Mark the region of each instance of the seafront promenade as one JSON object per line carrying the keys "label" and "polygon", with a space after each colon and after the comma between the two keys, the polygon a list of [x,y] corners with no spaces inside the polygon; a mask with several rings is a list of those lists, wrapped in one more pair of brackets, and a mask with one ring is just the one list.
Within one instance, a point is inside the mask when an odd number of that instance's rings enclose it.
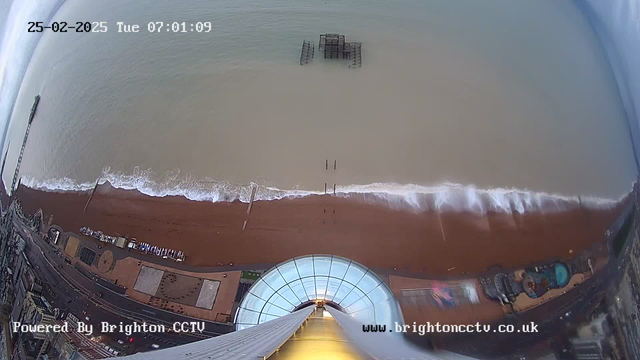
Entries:
{"label": "seafront promenade", "polygon": [[[57,253],[64,254],[66,242],[70,237],[80,240],[79,248],[85,248],[97,253],[95,262],[90,265],[80,261],[79,250],[73,256],[65,255],[76,272],[88,271],[95,274],[100,280],[116,284],[128,298],[150,306],[163,309],[180,308],[184,314],[203,319],[231,321],[233,317],[234,302],[240,281],[240,275],[243,270],[259,271],[268,269],[277,263],[247,264],[225,264],[220,266],[200,267],[148,255],[135,251],[129,251],[108,245],[103,248],[98,249],[99,242],[73,232],[64,232],[65,229],[53,225],[62,232],[61,239],[57,247]],[[446,280],[446,276],[430,277],[423,273],[412,273],[404,269],[372,268],[385,280],[400,302],[406,321],[422,321],[426,319],[437,319],[446,323],[489,322],[499,321],[509,314],[515,312],[521,313],[551,301],[565,294],[567,290],[552,291],[544,297],[535,301],[525,298],[515,302],[515,308],[504,305],[495,300],[487,298],[481,285],[478,281],[478,277],[485,276],[509,269],[495,268],[471,275],[453,274]],[[152,296],[135,290],[136,283],[141,271],[145,267],[167,272],[200,278],[208,278],[220,281],[215,306],[216,311],[205,310],[171,301],[159,301]],[[429,306],[421,306],[404,300],[408,291],[414,289],[431,289],[444,283],[454,287],[464,284],[471,284],[478,295],[478,301],[461,308],[457,307],[448,309]],[[98,263],[106,252],[113,263],[106,272],[100,270]],[[608,261],[605,250],[596,263],[596,272],[604,268]],[[572,289],[587,280],[589,276],[580,275],[570,283]],[[552,258],[544,261],[513,268],[512,272],[524,267],[531,267],[556,260]],[[605,243],[602,235],[600,244],[591,245],[601,250]],[[577,250],[564,258],[574,257],[578,254]],[[221,298],[230,299],[223,305],[219,303]]]}
{"label": "seafront promenade", "polygon": [[[188,222],[177,211],[188,204],[204,210],[213,205],[174,199],[159,201],[139,196],[125,199],[98,192],[87,212],[94,212],[92,216],[79,215],[75,221],[109,233],[126,234],[141,241],[161,244],[162,237],[152,226],[162,223],[159,218],[169,219],[169,214],[177,214],[173,219],[160,226],[173,228],[174,236],[183,236],[183,241],[174,241],[172,248],[180,250],[185,246],[189,249],[186,262],[178,262],[132,250],[128,251],[79,234],[77,230],[60,226],[69,223],[67,216],[72,209],[65,209],[59,217],[51,199],[63,200],[61,205],[86,202],[85,194],[49,194],[21,188],[24,198],[19,197],[26,214],[36,213],[34,193],[43,196],[42,217],[17,217],[14,225],[22,237],[33,245],[29,249],[30,258],[42,269],[48,269],[56,277],[68,287],[67,294],[79,294],[77,302],[97,319],[117,316],[126,321],[146,321],[150,323],[168,324],[172,322],[201,319],[206,320],[207,328],[202,337],[212,336],[231,331],[238,303],[259,274],[277,264],[282,256],[274,248],[269,262],[253,263],[230,256],[228,250],[239,246],[231,242],[223,246],[214,238],[210,246],[202,246],[197,254],[187,229],[203,236],[214,231],[228,229],[231,225],[221,226],[224,217],[211,219],[212,226],[202,222],[211,213],[206,212]],[[370,267],[388,286],[398,301],[406,323],[433,321],[449,324],[464,324],[473,323],[498,324],[546,317],[542,313],[572,312],[574,308],[588,313],[606,286],[605,280],[616,262],[613,243],[629,217],[635,219],[630,210],[637,206],[635,196],[630,196],[618,207],[601,211],[578,209],[578,214],[541,214],[535,222],[541,228],[531,234],[526,234],[533,223],[522,216],[509,215],[510,221],[485,220],[486,228],[476,224],[476,233],[487,233],[471,239],[478,242],[496,232],[500,244],[500,236],[519,234],[541,235],[541,240],[552,243],[558,234],[578,236],[593,232],[588,239],[568,238],[572,247],[562,254],[558,245],[552,252],[558,255],[545,258],[538,252],[531,253],[530,262],[522,263],[523,253],[497,261],[495,255],[485,260],[483,267],[474,264],[479,271],[467,273],[467,268],[441,269],[433,274],[428,271],[443,263],[429,264],[429,258],[422,260],[423,271],[415,271],[416,265]],[[537,299],[521,294],[508,303],[489,297],[482,279],[500,274],[512,274],[516,279],[521,272],[555,263],[589,258],[590,271],[572,272],[567,285],[558,289],[552,289]],[[414,339],[423,346],[458,347],[461,341],[477,351],[483,346],[458,335],[435,335]],[[319,223],[297,233],[330,238],[336,229],[330,225],[322,233],[318,229],[328,225]],[[137,222],[138,226],[120,230],[113,209],[130,209],[124,217]],[[197,340],[198,336],[167,334],[160,337],[168,346]],[[195,255],[203,258],[204,253],[227,261],[210,266],[199,266],[188,260]],[[298,250],[313,253],[327,253],[332,248],[307,240]],[[255,203],[251,214],[263,212],[261,216],[250,219],[250,227],[267,226],[262,203]],[[163,215],[146,224],[145,212],[130,211],[143,204],[145,209],[157,207],[155,215]],[[376,252],[385,251],[371,246],[379,240],[373,236],[372,243],[364,251],[376,255],[364,261],[364,265],[375,264],[377,258]],[[61,232],[57,243],[52,244],[42,237],[53,228]],[[327,198],[325,203],[303,205],[303,214],[319,206],[327,206],[337,199]],[[551,334],[558,325],[552,321],[542,324],[542,334]],[[365,225],[348,216],[335,221],[351,222],[348,227]],[[416,220],[421,218],[395,209],[393,215]],[[443,294],[454,295],[450,303],[433,302]],[[446,240],[435,238],[429,241],[445,243],[457,239],[454,235]],[[524,340],[521,336],[518,341],[533,342],[542,335],[531,336]],[[293,242],[305,240],[287,236],[279,241]],[[347,205],[337,211],[357,210],[357,205]],[[236,203],[223,204],[233,215]],[[554,233],[553,225],[558,225],[568,233]],[[287,234],[275,226],[270,232],[276,235]],[[250,230],[237,230],[245,236],[257,236]],[[451,254],[442,252],[441,256],[451,261]],[[295,202],[287,202],[277,206],[295,206]],[[455,234],[456,230],[446,226],[448,234]],[[469,251],[452,256],[472,256]],[[356,245],[365,246],[357,236]],[[99,211],[108,206],[112,212]],[[35,229],[24,224],[37,224]],[[411,228],[414,232],[425,228]],[[389,210],[374,208],[385,213]],[[251,249],[247,258],[252,259]],[[400,248],[404,253],[410,249]],[[489,248],[495,245],[484,243]]]}

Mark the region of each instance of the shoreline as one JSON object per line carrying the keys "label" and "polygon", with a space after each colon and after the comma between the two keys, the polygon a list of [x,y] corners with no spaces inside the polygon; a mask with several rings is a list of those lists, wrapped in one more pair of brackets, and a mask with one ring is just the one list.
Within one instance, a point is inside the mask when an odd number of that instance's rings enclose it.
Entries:
{"label": "shoreline", "polygon": [[105,174],[95,182],[79,183],[67,178],[39,181],[31,177],[22,178],[20,183],[33,190],[57,193],[81,193],[93,191],[97,183],[99,191],[119,190],[124,193],[112,192],[112,196],[133,196],[140,195],[155,198],[184,198],[191,201],[201,201],[214,203],[239,201],[247,204],[252,201],[255,190],[255,201],[268,201],[303,198],[310,196],[333,195],[338,197],[355,199],[376,205],[381,204],[400,210],[412,209],[417,212],[432,210],[462,212],[466,211],[483,214],[493,211],[510,213],[517,212],[521,213],[535,211],[561,211],[582,207],[595,209],[610,208],[625,198],[632,190],[633,184],[625,194],[616,198],[608,198],[592,195],[566,195],[515,188],[478,188],[474,185],[465,185],[447,182],[429,186],[412,184],[382,183],[357,184],[332,186],[326,182],[324,191],[296,189],[282,189],[254,183],[244,184],[232,184],[224,182],[208,180],[187,182],[177,181],[160,183],[144,177],[135,180],[119,178],[117,174]]}
{"label": "shoreline", "polygon": [[[245,265],[275,263],[297,256],[326,253],[347,257],[368,267],[437,276],[484,273],[491,266],[516,267],[553,258],[569,258],[584,250],[604,241],[604,231],[619,214],[625,201],[609,209],[589,209],[584,207],[551,213],[529,212],[500,213],[491,211],[481,214],[464,211],[410,211],[368,202],[366,197],[349,197],[314,195],[253,203],[251,214],[247,216],[248,204],[239,201],[227,202],[192,201],[180,196],[152,197],[133,190],[124,190],[102,185],[98,188],[86,212],[82,212],[90,192],[69,193],[38,191],[21,185],[17,192],[25,212],[32,213],[42,207],[45,223],[53,213],[53,222],[65,231],[76,232],[84,225],[110,234],[119,233],[152,244],[184,251],[187,256],[186,266],[216,267],[219,263]],[[241,229],[247,219],[246,230]]]}

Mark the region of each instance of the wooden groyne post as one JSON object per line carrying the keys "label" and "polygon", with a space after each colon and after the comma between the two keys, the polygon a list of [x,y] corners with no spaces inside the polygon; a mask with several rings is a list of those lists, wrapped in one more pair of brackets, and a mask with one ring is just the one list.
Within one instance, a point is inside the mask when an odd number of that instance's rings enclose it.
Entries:
{"label": "wooden groyne post", "polygon": [[436,212],[438,215],[438,220],[441,232],[443,239],[444,242],[446,242],[446,237],[444,229],[442,222],[441,215],[439,210],[436,210]]}
{"label": "wooden groyne post", "polygon": [[250,195],[250,200],[247,211],[247,215],[249,215],[252,207],[253,201],[254,203],[255,195],[257,190],[257,186],[253,186],[252,188],[251,197]]}
{"label": "wooden groyne post", "polygon": [[87,208],[88,208],[89,204],[91,201],[97,189],[100,179],[100,177],[96,182],[94,187],[84,207],[83,212],[84,213],[85,213]]}
{"label": "wooden groyne post", "polygon": [[254,185],[252,188],[251,196],[250,197],[250,201],[247,210],[247,216],[243,224],[243,225],[242,229],[245,230],[247,225],[249,216],[252,208],[252,205],[255,199],[255,197],[257,190],[257,186]]}

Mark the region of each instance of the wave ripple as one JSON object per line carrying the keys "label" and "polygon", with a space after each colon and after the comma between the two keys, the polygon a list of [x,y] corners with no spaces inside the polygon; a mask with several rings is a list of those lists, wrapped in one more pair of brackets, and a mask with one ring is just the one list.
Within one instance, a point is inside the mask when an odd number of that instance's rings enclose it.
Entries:
{"label": "wave ripple", "polygon": [[[381,183],[357,184],[336,187],[336,195],[345,198],[352,198],[368,203],[385,204],[395,209],[408,208],[418,211],[436,210],[441,211],[464,211],[483,214],[487,212],[520,213],[536,211],[551,212],[574,209],[581,206],[589,208],[611,208],[623,199],[609,199],[591,196],[568,196],[511,188],[479,189],[472,185],[464,185],[453,183],[445,183],[435,186],[425,186],[413,184]],[[99,184],[109,183],[115,188],[127,190],[136,190],[143,194],[154,197],[181,196],[193,201],[227,202],[238,201],[249,203],[252,187],[257,187],[255,201],[267,201],[324,194],[323,192],[297,189],[280,189],[255,183],[245,184],[237,184],[205,178],[199,178],[189,175],[181,176],[179,170],[168,172],[159,176],[150,169],[144,170],[137,168],[130,174],[113,172],[107,167],[103,171]],[[25,175],[22,180],[22,184],[33,189],[58,192],[75,192],[92,190],[96,182],[79,183],[72,179],[62,178],[37,179]]]}

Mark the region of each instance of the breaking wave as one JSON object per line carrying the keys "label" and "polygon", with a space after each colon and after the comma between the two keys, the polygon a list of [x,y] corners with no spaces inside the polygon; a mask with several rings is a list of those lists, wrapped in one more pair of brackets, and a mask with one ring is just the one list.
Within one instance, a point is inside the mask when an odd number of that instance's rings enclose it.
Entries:
{"label": "breaking wave", "polygon": [[[445,183],[435,186],[424,186],[412,184],[382,183],[374,183],[363,185],[336,186],[336,196],[353,199],[362,202],[385,205],[398,209],[412,209],[416,211],[436,210],[451,211],[467,211],[477,213],[485,213],[489,211],[510,213],[515,212],[522,213],[532,211],[562,211],[577,208],[581,206],[589,208],[610,208],[623,199],[611,199],[589,196],[566,196],[511,188],[478,189],[474,186],[451,183]],[[130,174],[111,172],[107,166],[98,182],[101,186],[108,183],[115,188],[127,190],[136,190],[143,194],[156,197],[181,196],[193,201],[227,202],[236,201],[249,202],[253,187],[256,187],[255,201],[265,201],[301,197],[312,195],[321,195],[325,192],[295,189],[285,190],[253,183],[247,184],[233,184],[206,178],[197,178],[190,175],[181,176],[179,169],[159,176],[150,169],[144,171],[137,168]],[[54,178],[43,180],[25,176],[21,183],[29,188],[46,191],[67,192],[89,191],[95,186],[95,182],[80,183],[68,178]]]}

